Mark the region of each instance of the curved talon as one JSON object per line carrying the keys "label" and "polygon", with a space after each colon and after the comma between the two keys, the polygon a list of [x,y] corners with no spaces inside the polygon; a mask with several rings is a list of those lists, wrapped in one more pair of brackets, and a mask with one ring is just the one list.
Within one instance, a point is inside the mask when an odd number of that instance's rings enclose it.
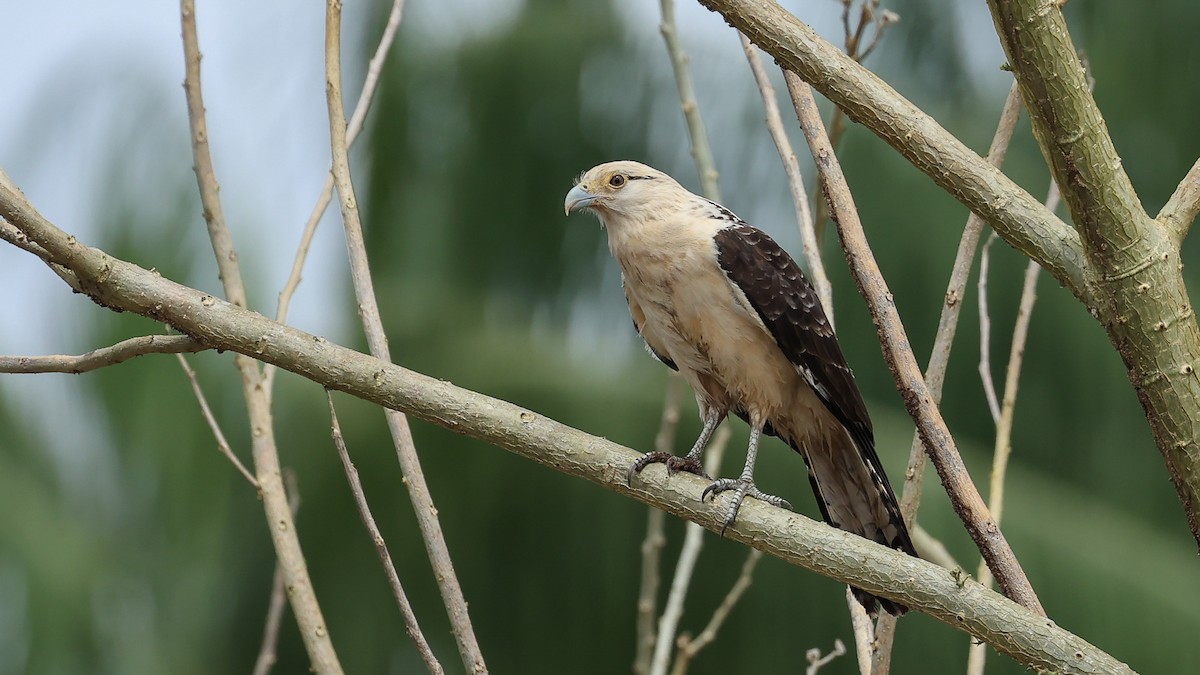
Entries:
{"label": "curved talon", "polygon": [[777,507],[792,510],[792,505],[786,500],[780,497],[764,493],[760,490],[749,480],[724,478],[715,481],[706,488],[700,497],[703,502],[711,493],[715,502],[716,495],[729,490],[735,490],[734,497],[728,509],[720,535],[724,536],[725,530],[735,522],[742,503],[745,497],[749,496]]}
{"label": "curved talon", "polygon": [[641,472],[645,467],[655,463],[662,463],[666,465],[668,476],[681,471],[692,473],[705,478],[710,478],[704,471],[699,461],[686,457],[679,457],[667,452],[658,451],[648,453],[641,457],[632,464],[627,474],[627,484],[631,484],[633,476]]}

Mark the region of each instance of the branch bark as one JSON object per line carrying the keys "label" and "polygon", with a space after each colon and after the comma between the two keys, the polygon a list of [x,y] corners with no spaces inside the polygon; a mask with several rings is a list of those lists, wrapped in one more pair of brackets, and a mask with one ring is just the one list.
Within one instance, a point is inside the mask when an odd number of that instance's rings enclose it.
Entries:
{"label": "branch bark", "polygon": [[1198,159],[1177,187],[1175,191],[1156,217],[1157,222],[1162,226],[1167,229],[1177,246],[1180,245],[1198,214],[1200,214],[1200,159]]}
{"label": "branch bark", "polygon": [[[289,597],[313,670],[322,675],[340,675],[343,671],[334,649],[309,576],[284,489],[268,397],[263,385],[261,368],[253,358],[240,354],[233,359],[239,371],[250,424],[253,462],[272,541],[287,583]],[[205,216],[225,295],[234,306],[247,308],[246,294],[231,236],[225,222],[219,196],[219,190],[210,154],[200,80],[200,54],[196,26],[194,0],[181,0],[181,18],[185,68],[185,87],[196,174]]]}
{"label": "branch bark", "polygon": [[131,338],[110,346],[90,351],[80,355],[16,356],[0,356],[0,373],[59,373],[80,374],[123,362],[146,354],[178,354],[204,351],[209,348],[185,336],[161,335],[150,335]]}
{"label": "branch bark", "polygon": [[[347,129],[342,98],[340,54],[341,0],[328,0],[326,7],[326,88],[331,140],[332,172],[343,219],[352,279],[367,342],[371,353],[381,360],[391,361],[390,352],[371,278],[366,248],[349,165]],[[469,673],[487,673],[487,668],[471,623],[467,607],[423,472],[405,414],[396,410],[385,410],[385,415],[415,514],[464,666]]]}
{"label": "branch bark", "polygon": [[969,532],[1005,594],[1033,611],[1045,615],[1039,601],[1018,561],[988,510],[968,473],[955,444],[925,383],[886,284],[870,250],[849,191],[817,110],[811,88],[791,73],[785,73],[797,114],[816,163],[832,216],[837,223],[842,245],[855,280],[871,312],[885,356],[908,411],[914,421],[956,512]]}
{"label": "branch bark", "polygon": [[[667,479],[664,471],[648,471],[631,487],[624,478],[640,453],[561,424],[533,412],[357,352],[251,312],[80,243],[27,206],[12,191],[0,186],[0,214],[59,260],[66,261],[91,299],[111,309],[130,311],[168,324],[213,348],[238,352],[276,365],[332,389],[338,390],[496,445],[561,472],[587,480],[718,532],[724,524],[719,514],[695,498],[705,485],[702,478],[679,474]],[[751,500],[744,505],[737,522],[725,536],[834,579],[902,603],[987,642],[1027,666],[1073,673],[1131,673],[1130,668],[1082,639],[970,580],[959,580],[948,570],[795,514]]]}
{"label": "branch bark", "polygon": [[787,70],[791,70],[847,113],[852,120],[861,123],[902,154],[923,173],[990,224],[1011,245],[1031,257],[1082,300],[1090,297],[1082,247],[1078,234],[1051,213],[1038,200],[976,154],[900,94],[775,3],[765,3],[752,0],[699,0],[702,5],[719,13]]}
{"label": "branch bark", "polygon": [[[1100,321],[1126,366],[1128,377],[1140,400],[1179,497],[1194,538],[1200,545],[1200,376],[1200,330],[1182,277],[1178,243],[1180,229],[1165,227],[1145,213],[1117,153],[1092,94],[1062,14],[1055,0],[988,0],[995,25],[1026,102],[1035,135],[1083,240],[1094,300],[1087,306]],[[1191,199],[1184,194],[1173,205],[1177,211]]]}

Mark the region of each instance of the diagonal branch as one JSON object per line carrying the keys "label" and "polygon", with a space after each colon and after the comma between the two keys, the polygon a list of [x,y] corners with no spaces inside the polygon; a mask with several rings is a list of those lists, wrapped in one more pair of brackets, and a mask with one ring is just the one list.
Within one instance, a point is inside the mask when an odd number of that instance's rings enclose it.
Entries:
{"label": "diagonal branch", "polygon": [[[648,472],[632,487],[624,481],[630,467],[641,454],[520,407],[375,359],[231,304],[83,244],[55,226],[0,185],[0,214],[50,253],[69,262],[89,297],[100,305],[156,319],[216,349],[248,354],[317,383],[495,445],[568,475],[581,478],[719,532],[724,523],[719,513],[695,498],[706,484],[702,478],[679,473],[667,480],[665,472]],[[736,523],[725,531],[728,537],[835,580],[907,605],[990,644],[1028,667],[1062,670],[1071,673],[1130,673],[1130,668],[1073,634],[968,579],[960,579],[941,567],[790,512],[752,500],[745,503]]]}
{"label": "diagonal branch", "polygon": [[0,356],[0,373],[62,373],[79,374],[118,364],[137,357],[149,354],[172,354],[193,353],[208,350],[207,346],[201,344],[186,336],[170,335],[150,335],[131,338],[110,346],[90,351],[80,355],[16,356]]}
{"label": "diagonal branch", "polygon": [[803,253],[820,301],[832,325],[833,321],[831,284],[825,271],[820,249],[820,243],[808,205],[809,200],[800,171],[799,163],[785,131],[775,96],[775,91],[765,70],[756,48],[745,36],[739,33],[741,43],[763,100],[767,126],[784,166],[795,209],[802,242]]}
{"label": "diagonal branch", "polygon": [[[268,396],[262,385],[262,373],[257,361],[240,353],[234,360],[240,374],[251,430],[252,454],[270,534],[280,566],[284,573],[291,603],[313,670],[319,674],[340,675],[343,671],[334,649],[309,576],[284,489]],[[200,53],[197,34],[194,0],[181,0],[181,18],[185,65],[185,87],[196,172],[204,213],[226,296],[233,305],[242,308],[247,307],[246,294],[231,236],[224,220],[215,173],[211,161],[200,79]]]}
{"label": "diagonal branch", "polygon": [[[1021,89],[1036,138],[1083,240],[1089,275],[1096,292],[1087,307],[1103,325],[1141,402],[1156,444],[1170,474],[1194,538],[1200,545],[1200,427],[1193,422],[1200,414],[1200,380],[1195,373],[1200,363],[1200,330],[1181,270],[1179,227],[1166,228],[1146,214],[1117,153],[1089,86],[1087,74],[1077,55],[1060,8],[1055,0],[988,0],[994,23]],[[1174,207],[1188,212],[1187,203],[1196,199],[1186,187]]]}
{"label": "diagonal branch", "polygon": [[995,575],[1004,594],[1038,613],[1044,614],[1039,601],[1010,547],[991,516],[969,475],[953,440],[923,378],[886,284],[870,250],[848,188],[816,107],[811,88],[793,74],[784,72],[800,122],[818,168],[822,185],[841,236],[843,248],[860,291],[867,303],[879,334],[881,345],[902,397],[956,511]]}
{"label": "diagonal branch", "polygon": [[[380,40],[368,65],[366,77],[347,129],[347,146],[352,147],[363,127],[381,75],[383,66],[402,19],[404,0],[394,0]],[[303,268],[317,228],[332,198],[334,190],[332,169],[328,174],[318,199],[304,227],[288,278],[280,293],[275,319],[281,323],[286,323],[291,300],[301,281]],[[269,394],[272,390],[276,369],[268,365],[264,370],[264,385]]]}
{"label": "diagonal branch", "polygon": [[420,628],[416,617],[396,571],[390,552],[371,512],[358,472],[349,455],[337,416],[331,392],[327,389],[326,394],[331,420],[331,434],[350,487],[360,517],[373,543],[384,570],[391,590],[399,608],[408,634],[431,675],[440,675],[445,671],[437,660]]}
{"label": "diagonal branch", "polygon": [[1156,217],[1159,224],[1167,230],[1177,245],[1183,240],[1195,219],[1200,213],[1200,159],[1198,159],[1177,187],[1175,191]]}
{"label": "diagonal branch", "polygon": [[777,4],[742,0],[700,0],[701,4],[722,14],[733,27],[739,30],[786,68],[792,71],[907,158],[918,169],[987,222],[1010,244],[1035,260],[1080,299],[1090,298],[1081,243],[1078,234],[1051,213],[1036,199],[979,156],[897,92]]}
{"label": "diagonal branch", "polygon": [[[357,352],[251,312],[80,243],[26,206],[9,190],[0,186],[0,214],[58,259],[68,260],[90,298],[103,306],[152,317],[215,348],[251,355],[318,383],[496,445],[568,475],[579,477],[717,531],[724,525],[720,515],[694,497],[706,485],[700,477],[649,472],[632,487],[624,479],[640,453],[564,425],[533,412]],[[1077,636],[968,579],[956,579],[951,571],[795,514],[751,500],[743,506],[737,523],[726,530],[726,536],[786,561],[906,605],[987,642],[1026,666],[1075,673],[1130,673],[1130,668]]]}
{"label": "diagonal branch", "polygon": [[688,131],[692,156],[698,169],[703,195],[709,199],[717,202],[721,202],[718,184],[718,175],[706,132],[695,97],[694,89],[688,67],[688,58],[679,41],[674,16],[674,0],[659,0],[662,17],[660,29],[670,57],[680,100]]}
{"label": "diagonal branch", "polygon": [[[352,279],[368,345],[372,354],[382,360],[390,362],[391,358],[371,278],[362,227],[349,166],[347,132],[342,94],[340,54],[341,0],[328,0],[326,7],[325,69],[332,158],[332,170],[345,230]],[[415,514],[464,665],[469,673],[486,673],[487,669],[469,617],[467,607],[420,463],[405,414],[394,410],[386,410],[386,418]]]}

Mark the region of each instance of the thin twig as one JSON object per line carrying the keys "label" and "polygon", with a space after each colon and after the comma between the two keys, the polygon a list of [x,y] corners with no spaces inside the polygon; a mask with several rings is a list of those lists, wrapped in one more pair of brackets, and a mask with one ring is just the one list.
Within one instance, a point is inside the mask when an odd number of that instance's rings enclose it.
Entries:
{"label": "thin twig", "polygon": [[[675,638],[697,559],[702,549],[704,528],[689,522],[685,528],[685,535],[664,609],[658,624],[657,637],[650,670],[651,675],[666,675],[670,662],[671,648],[675,643]],[[705,471],[710,475],[717,475],[730,434],[728,425],[723,424],[718,429],[705,454]]]}
{"label": "thin twig", "polygon": [[[380,78],[383,66],[402,19],[404,0],[394,0],[382,35],[374,53],[368,64],[365,80],[347,130],[347,146],[352,147],[362,129]],[[279,323],[286,323],[291,300],[302,279],[302,272],[317,228],[332,198],[334,187],[332,171],[327,174],[321,193],[305,225],[288,278],[279,295],[276,319]],[[268,364],[264,369],[264,386],[269,396],[273,389],[276,368]]]}
{"label": "thin twig", "polygon": [[835,218],[849,265],[876,325],[884,354],[906,406],[918,429],[954,507],[1008,597],[1037,613],[1045,615],[1039,601],[1008,543],[993,520],[969,475],[937,405],[933,403],[888,289],[868,244],[851,195],[817,110],[811,88],[796,76],[785,73],[794,104],[821,178],[821,182]]}
{"label": "thin twig", "polygon": [[[996,429],[992,469],[989,487],[989,507],[998,525],[1003,514],[1006,470],[1012,449],[1011,440],[1021,368],[1033,308],[1036,301],[1036,285],[1041,268],[1032,260],[1027,263],[1017,316],[1015,322],[1006,373],[1002,403]],[[982,675],[987,651],[986,643],[973,641],[969,649],[967,675]],[[1056,182],[1051,181],[1045,205],[1051,212],[1055,211],[1059,205],[1060,195]],[[990,588],[993,581],[990,571],[981,560],[976,576],[978,582]],[[981,279],[984,272],[981,265]]]}
{"label": "thin twig", "polygon": [[662,18],[660,30],[670,57],[679,96],[689,135],[691,153],[697,167],[703,195],[714,202],[721,202],[718,184],[718,175],[705,128],[696,100],[688,65],[689,60],[679,41],[674,12],[674,0],[660,0]]}
{"label": "thin twig", "polygon": [[855,597],[851,588],[846,586],[846,600],[850,615],[852,629],[855,640],[855,652],[860,675],[871,675],[873,671],[872,652],[872,646],[874,642],[875,627],[865,608]]}
{"label": "thin twig", "polygon": [[999,424],[1000,412],[998,398],[992,374],[990,355],[990,342],[991,322],[987,290],[987,283],[990,267],[990,248],[998,237],[993,231],[984,243],[980,256],[979,276],[977,284],[979,311],[980,355],[977,369],[980,377],[990,413],[994,424]]}
{"label": "thin twig", "polygon": [[767,127],[783,163],[796,213],[797,221],[801,236],[803,253],[818,297],[832,325],[833,319],[832,289],[823,264],[819,242],[814,229],[812,216],[808,205],[809,199],[800,170],[799,163],[784,128],[776,99],[775,91],[754,45],[742,34],[738,33],[744,51],[763,101]]}
{"label": "thin twig", "polygon": [[183,354],[176,354],[180,365],[188,379],[202,414],[216,441],[219,450],[235,467],[257,492],[261,492],[259,481],[248,470],[233,451],[211,409],[196,376],[195,371],[191,368]]}
{"label": "thin twig", "polygon": [[845,654],[847,650],[841,640],[835,639],[834,648],[827,654],[822,656],[818,648],[812,648],[806,652],[806,659],[809,665],[806,668],[805,675],[816,675],[822,667],[836,658]]}
{"label": "thin twig", "polygon": [[153,318],[218,349],[244,354],[276,365],[313,382],[502,448],[523,458],[703,526],[784,561],[919,610],[949,626],[986,641],[1030,668],[1128,673],[1130,668],[1076,635],[962,576],[955,576],[943,568],[796,514],[748,499],[734,525],[726,527],[719,512],[694,498],[708,483],[698,476],[647,471],[634,487],[627,483],[627,472],[642,453],[560,423],[538,413],[381,360],[214,298],[212,303],[196,302],[205,294],[90,246],[55,225],[0,185],[0,215],[56,257],[70,262],[71,270],[90,288],[89,299],[107,308]]}
{"label": "thin twig", "polygon": [[[266,675],[271,671],[277,660],[277,645],[284,610],[287,598],[284,572],[281,565],[276,561],[273,576],[272,587],[264,629],[263,639],[252,675]],[[283,473],[291,516],[295,520],[300,504],[300,497],[294,471],[285,468]]]}
{"label": "thin twig", "polygon": [[[329,117],[333,176],[344,225],[352,279],[360,315],[371,354],[384,361],[390,361],[391,357],[370,273],[362,226],[349,165],[346,122],[342,97],[340,53],[341,0],[328,0],[326,7],[326,87]],[[487,669],[469,617],[467,606],[438,520],[437,511],[427,486],[406,417],[403,413],[387,409],[386,418],[416,517],[465,668],[470,673],[485,673]]]}
{"label": "thin twig", "polygon": [[[975,253],[985,224],[983,219],[971,212],[964,226],[948,283],[934,341],[925,375],[931,398],[935,404],[940,404],[945,377]],[[921,499],[927,459],[920,433],[914,431],[900,503],[902,515],[908,523],[915,524],[917,512]],[[999,168],[1002,164],[1021,113],[1021,102],[1018,85],[1014,81],[1009,90],[986,159],[993,166]],[[888,675],[896,624],[896,618],[884,613],[880,618],[876,627],[876,639],[873,651],[873,675]]]}
{"label": "thin twig", "polygon": [[[636,654],[632,671],[637,675],[648,675],[655,642],[655,621],[657,614],[657,599],[661,578],[660,568],[661,554],[665,544],[665,515],[661,510],[650,508],[648,512],[646,536],[641,546],[642,564],[641,581],[637,606],[637,631]],[[682,378],[674,371],[668,377],[659,429],[655,439],[655,452],[670,452],[674,444],[679,419],[682,396]]]}
{"label": "thin twig", "polygon": [[80,355],[14,356],[0,356],[0,373],[61,373],[80,374],[123,362],[147,354],[170,354],[193,353],[209,349],[187,336],[169,335],[151,335],[131,338],[110,346],[90,351]]}
{"label": "thin twig", "polygon": [[[282,480],[269,400],[262,386],[262,374],[257,361],[239,353],[234,360],[240,373],[250,426],[255,471],[272,541],[285,576],[290,600],[313,670],[320,675],[341,675],[342,671],[312,585],[288,505]],[[226,297],[233,306],[247,308],[246,294],[231,237],[223,216],[217,182],[210,155],[200,77],[200,53],[197,36],[194,0],[181,0],[181,18],[185,68],[185,88],[196,173],[205,218]]]}
{"label": "thin twig", "polygon": [[1167,202],[1156,217],[1157,221],[1171,233],[1176,242],[1181,242],[1187,233],[1200,211],[1200,159],[1198,159],[1185,176]]}
{"label": "thin twig", "polygon": [[336,413],[331,390],[326,389],[331,421],[331,434],[353,496],[359,515],[373,542],[405,624],[406,631],[414,643],[429,672],[434,675],[440,675],[444,672],[421,630],[415,615],[394,566],[390,552],[371,512],[357,469],[350,458]]}
{"label": "thin twig", "polygon": [[698,636],[690,639],[681,635],[676,659],[671,671],[672,675],[685,675],[689,664],[701,650],[715,640],[722,626],[742,596],[752,583],[754,571],[763,553],[755,548],[747,556],[743,564],[739,575],[719,605],[714,611],[708,623]]}
{"label": "thin twig", "polygon": [[[853,25],[849,17],[854,0],[842,0],[843,5],[842,20],[844,39],[844,52],[849,58],[858,63],[863,63],[879,43],[887,28],[899,21],[899,15],[889,10],[876,13],[880,0],[864,0],[859,15],[857,24]],[[847,116],[841,108],[834,106],[829,127],[829,135],[832,145],[836,149],[840,144],[846,130]],[[815,200],[814,232],[818,241],[823,240],[825,225],[830,215],[826,200],[820,198],[820,190],[816,189]],[[868,22],[876,27],[871,43],[862,50],[862,37]]]}

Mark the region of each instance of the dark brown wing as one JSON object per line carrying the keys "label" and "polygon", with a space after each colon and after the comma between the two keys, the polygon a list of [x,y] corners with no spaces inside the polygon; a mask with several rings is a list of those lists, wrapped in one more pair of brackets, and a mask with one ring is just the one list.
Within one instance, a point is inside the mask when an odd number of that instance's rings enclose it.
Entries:
{"label": "dark brown wing", "polygon": [[812,286],[792,258],[765,233],[740,221],[719,231],[714,236],[719,264],[731,282],[741,290],[790,362],[794,364],[828,409],[846,428],[857,443],[874,454],[873,430],[864,402],[832,328]]}

